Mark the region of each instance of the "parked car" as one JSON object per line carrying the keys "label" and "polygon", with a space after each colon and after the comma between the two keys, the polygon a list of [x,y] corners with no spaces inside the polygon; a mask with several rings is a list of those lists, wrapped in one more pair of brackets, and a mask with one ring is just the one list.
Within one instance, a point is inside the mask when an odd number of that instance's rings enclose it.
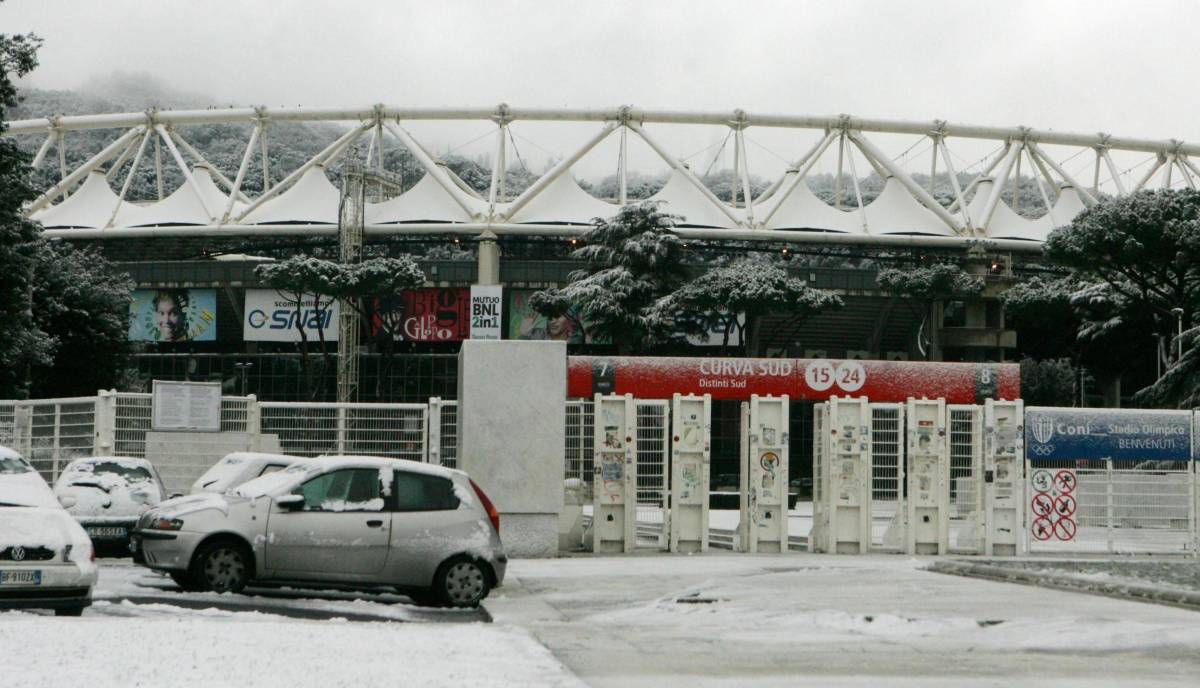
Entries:
{"label": "parked car", "polygon": [[235,452],[225,456],[195,481],[190,490],[191,495],[207,493],[222,493],[255,478],[284,469],[301,458],[287,455],[255,452]]}
{"label": "parked car", "polygon": [[135,561],[167,573],[185,589],[238,592],[252,582],[396,589],[420,602],[473,607],[503,581],[507,560],[499,537],[499,513],[484,492],[461,471],[410,461],[373,457],[339,456],[299,460],[284,470],[258,477],[225,494],[196,495],[163,505],[143,515],[134,534]]}
{"label": "parked car", "polygon": [[92,545],[83,529],[62,507],[47,483],[16,451],[0,446],[0,609],[47,608],[62,616],[79,616],[91,603],[92,591],[98,576]]}
{"label": "parked car", "polygon": [[82,525],[96,547],[122,552],[127,551],[131,533],[141,515],[164,500],[165,490],[157,472],[149,461],[139,458],[102,456],[75,459],[65,467],[55,484],[54,493],[60,497],[70,497],[73,502],[66,510]]}

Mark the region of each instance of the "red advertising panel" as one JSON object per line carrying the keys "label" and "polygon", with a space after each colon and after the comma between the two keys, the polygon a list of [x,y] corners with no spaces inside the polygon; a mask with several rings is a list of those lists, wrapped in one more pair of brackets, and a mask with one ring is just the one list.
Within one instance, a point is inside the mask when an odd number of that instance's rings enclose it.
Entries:
{"label": "red advertising panel", "polygon": [[461,341],[469,338],[470,328],[469,308],[470,304],[470,290],[466,288],[423,288],[405,291],[401,295],[403,310],[399,333],[405,340],[430,342]]}
{"label": "red advertising panel", "polygon": [[1018,400],[1020,393],[1019,365],[1015,364],[803,359],[759,359],[660,357],[609,357],[571,356],[568,365],[568,397],[590,397],[594,394],[632,394],[636,397],[666,399],[676,393],[711,394],[714,399],[747,399],[752,395],[789,395],[792,399],[823,400],[833,396],[865,396],[874,401],[902,402],[910,397],[943,398],[949,403],[980,403],[986,398]]}

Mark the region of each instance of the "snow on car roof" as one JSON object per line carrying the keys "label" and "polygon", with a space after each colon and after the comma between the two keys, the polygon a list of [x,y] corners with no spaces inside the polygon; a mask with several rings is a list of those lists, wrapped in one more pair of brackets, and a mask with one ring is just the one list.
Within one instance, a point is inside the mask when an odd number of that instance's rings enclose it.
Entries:
{"label": "snow on car roof", "polygon": [[406,459],[360,455],[334,455],[330,456],[322,456],[310,460],[318,462],[323,466],[334,465],[365,465],[373,467],[394,467],[408,471],[424,473],[449,478],[458,475],[464,475],[462,471],[433,464]]}
{"label": "snow on car roof", "polygon": [[288,462],[294,462],[302,459],[306,457],[282,454],[262,452],[232,452],[224,456],[222,460],[234,459],[247,460],[281,461]]}
{"label": "snow on car roof", "polygon": [[91,457],[83,457],[72,460],[65,470],[69,470],[71,466],[93,463],[105,462],[114,463],[127,468],[153,468],[153,464],[147,459],[136,457],[106,456],[93,456]]}
{"label": "snow on car roof", "polygon": [[7,458],[22,458],[20,454],[14,450],[8,447],[4,446],[0,446],[0,457]]}

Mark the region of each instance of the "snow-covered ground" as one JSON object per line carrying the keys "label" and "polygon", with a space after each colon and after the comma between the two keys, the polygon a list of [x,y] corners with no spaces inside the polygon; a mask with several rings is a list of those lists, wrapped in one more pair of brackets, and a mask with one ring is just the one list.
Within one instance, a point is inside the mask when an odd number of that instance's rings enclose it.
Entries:
{"label": "snow-covered ground", "polygon": [[[551,686],[872,686],[1194,686],[1200,673],[1200,614],[1177,608],[924,571],[933,559],[896,556],[748,555],[725,553],[683,556],[644,552],[635,555],[512,561],[508,583],[485,603],[496,623],[481,623],[479,614],[414,608],[401,596],[294,590],[256,591],[255,596],[182,593],[165,578],[122,561],[104,560],[95,604],[80,619],[56,618],[41,612],[0,612],[0,657],[9,659],[0,675],[0,686],[87,688],[113,686],[196,687]],[[1112,576],[1118,564],[1090,561],[1079,574]],[[1148,564],[1142,577],[1161,576],[1162,564]],[[1186,568],[1177,568],[1175,586],[1189,579]]]}
{"label": "snow-covered ground", "polygon": [[[56,618],[40,612],[0,612],[0,658],[4,659],[0,685],[24,688],[231,687],[311,688],[421,686],[581,686],[578,680],[522,628],[486,623],[352,622],[341,619],[314,621],[261,612],[186,608],[172,601],[245,602],[246,596],[199,596],[145,587],[159,577],[124,563],[105,561],[97,591],[98,598],[117,598],[123,595],[157,594],[164,601],[141,604],[100,599],[79,618]],[[332,594],[298,600],[259,600],[258,605],[319,609],[336,615],[337,610],[390,609],[396,618],[408,621],[424,613],[402,604],[340,601]]]}
{"label": "snow-covered ground", "polygon": [[1195,685],[1200,672],[1200,617],[1194,612],[1136,602],[937,574],[922,569],[930,560],[895,556],[759,555],[720,554],[703,556],[658,555],[513,562],[509,574],[522,583],[488,606],[499,622],[520,623],[529,629],[592,686],[877,685],[1078,685],[1082,686]]}

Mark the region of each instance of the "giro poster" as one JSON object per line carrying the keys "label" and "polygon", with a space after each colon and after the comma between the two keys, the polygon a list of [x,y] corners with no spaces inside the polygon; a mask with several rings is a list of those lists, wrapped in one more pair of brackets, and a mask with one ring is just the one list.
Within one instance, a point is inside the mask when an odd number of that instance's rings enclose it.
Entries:
{"label": "giro poster", "polygon": [[217,318],[216,291],[212,289],[160,289],[156,290],[135,290],[130,307],[131,313],[129,336],[130,341],[159,342],[215,341],[217,334]]}

